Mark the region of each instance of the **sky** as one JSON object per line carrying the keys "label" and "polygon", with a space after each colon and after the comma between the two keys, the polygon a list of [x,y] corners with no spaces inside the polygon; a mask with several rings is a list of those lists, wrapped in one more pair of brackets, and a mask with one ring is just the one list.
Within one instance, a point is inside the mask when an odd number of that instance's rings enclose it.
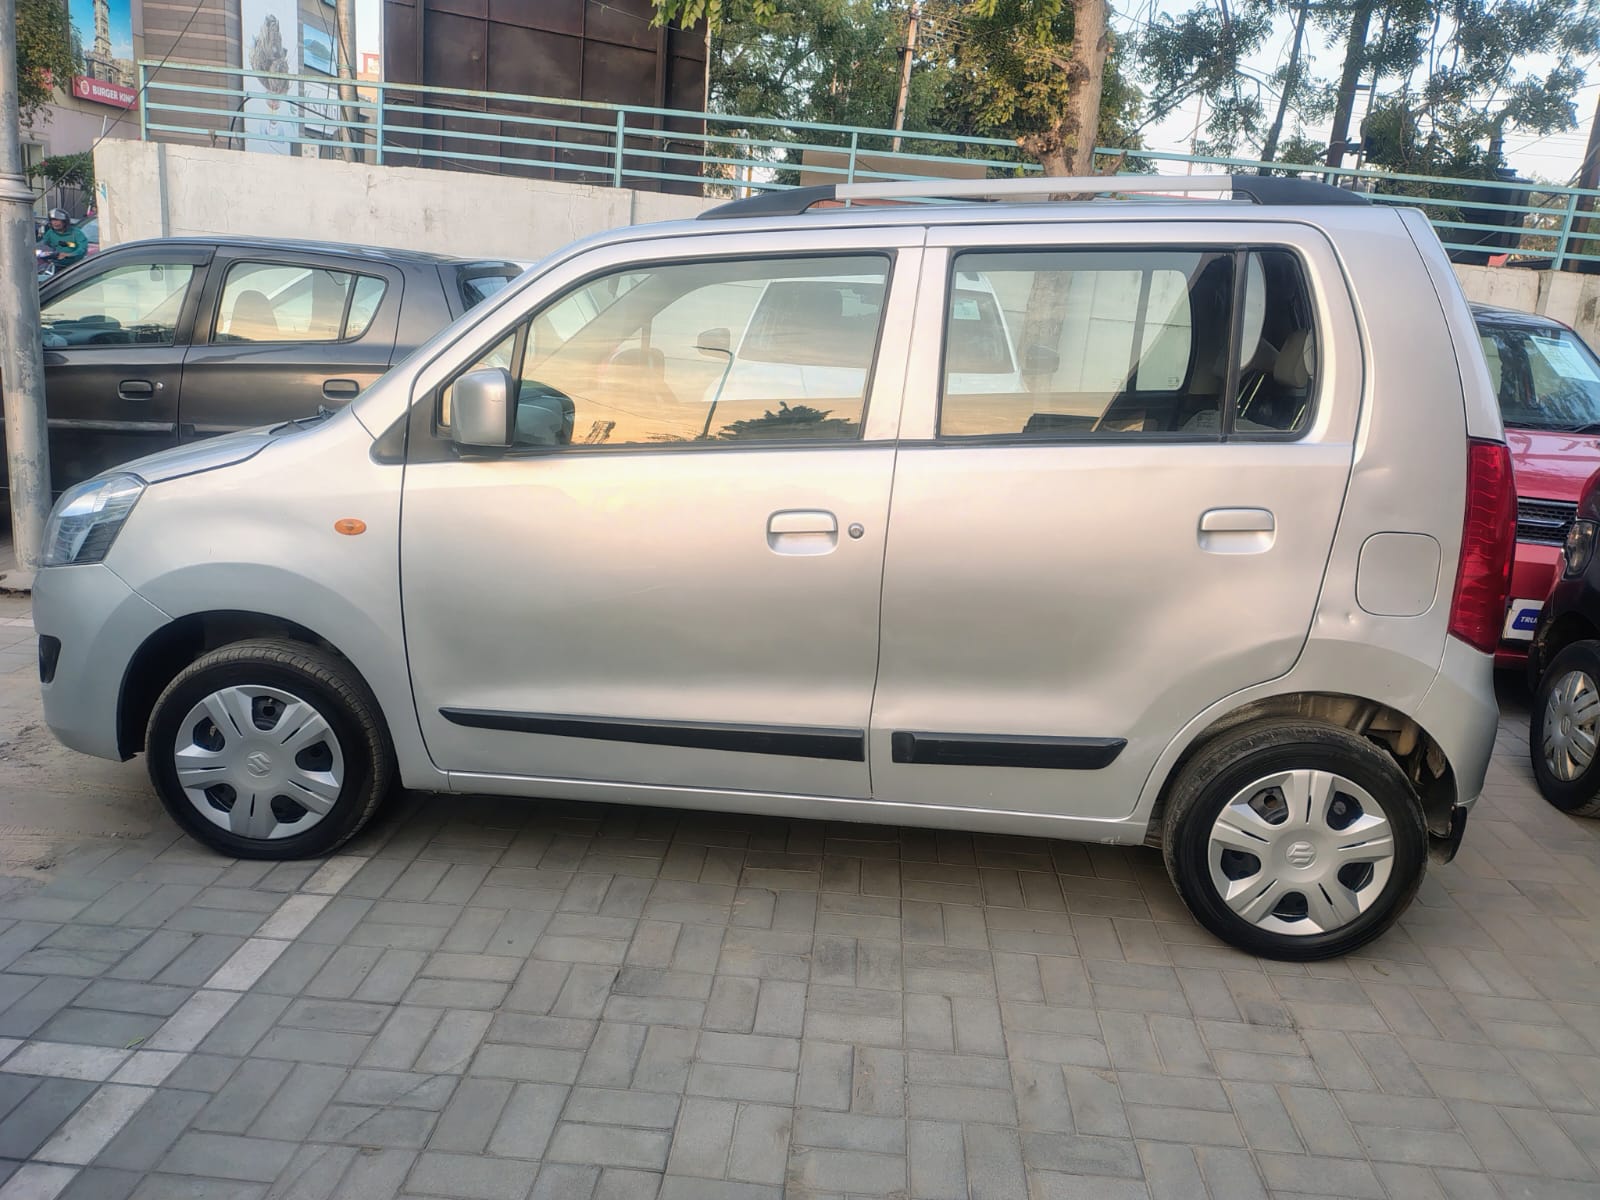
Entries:
{"label": "sky", "polygon": [[[1590,125],[1600,98],[1600,52],[1587,70],[1590,83],[1577,95],[1578,126],[1565,132],[1544,136],[1508,131],[1505,147],[1506,159],[1522,176],[1566,184],[1572,181],[1583,158]],[[1196,122],[1198,102],[1191,100],[1161,122],[1146,128],[1144,136],[1146,148],[1188,153]],[[1193,6],[1171,0],[1116,0],[1113,19],[1116,30],[1125,35],[1154,13],[1176,14]],[[1259,53],[1248,64],[1265,75],[1277,69],[1286,61],[1292,37],[1292,22],[1286,13]],[[1320,38],[1312,42],[1314,70],[1322,77],[1332,76],[1340,61],[1343,49]],[[1367,100],[1366,92],[1359,93],[1351,130],[1358,130]],[[1548,60],[1529,59],[1525,66],[1529,71],[1550,65]],[[1328,129],[1308,127],[1308,133],[1325,141]],[[1308,27],[1307,38],[1312,39],[1315,31]]]}

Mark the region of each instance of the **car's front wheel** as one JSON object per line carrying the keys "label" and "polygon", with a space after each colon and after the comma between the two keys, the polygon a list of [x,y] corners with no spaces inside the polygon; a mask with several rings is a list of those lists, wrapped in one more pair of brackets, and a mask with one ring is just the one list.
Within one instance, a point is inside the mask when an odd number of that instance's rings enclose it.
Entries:
{"label": "car's front wheel", "polygon": [[234,643],[203,655],[179,674],[158,699],[147,728],[146,749],[151,777],[168,812],[189,834],[222,853],[239,858],[292,859],[329,853],[360,829],[376,809],[393,779],[392,750],[374,697],[348,665],[320,648],[292,641],[262,639]]}
{"label": "car's front wheel", "polygon": [[1426,864],[1426,831],[1420,803],[1393,759],[1378,746],[1343,729],[1313,722],[1283,721],[1248,727],[1223,735],[1196,755],[1174,784],[1164,820],[1164,856],[1175,886],[1200,923],[1220,938],[1246,951],[1272,958],[1305,961],[1345,954],[1377,937],[1397,919],[1415,895]]}
{"label": "car's front wheel", "polygon": [[1600,816],[1600,684],[1600,641],[1586,639],[1563,649],[1546,669],[1536,689],[1530,723],[1530,752],[1536,780],[1542,795],[1554,806],[1569,814],[1588,817]]}

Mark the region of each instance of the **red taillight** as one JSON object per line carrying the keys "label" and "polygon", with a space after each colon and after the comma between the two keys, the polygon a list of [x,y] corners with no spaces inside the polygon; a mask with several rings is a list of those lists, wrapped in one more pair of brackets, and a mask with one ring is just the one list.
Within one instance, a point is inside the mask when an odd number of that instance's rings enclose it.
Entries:
{"label": "red taillight", "polygon": [[1464,529],[1448,632],[1485,653],[1493,653],[1499,644],[1508,600],[1516,525],[1516,499],[1511,458],[1507,446],[1498,442],[1470,440]]}

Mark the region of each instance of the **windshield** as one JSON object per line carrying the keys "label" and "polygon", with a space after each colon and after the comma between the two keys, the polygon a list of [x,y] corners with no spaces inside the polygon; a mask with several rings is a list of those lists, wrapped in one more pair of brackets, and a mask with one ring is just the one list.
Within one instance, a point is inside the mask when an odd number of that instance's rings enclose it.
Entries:
{"label": "windshield", "polygon": [[1479,331],[1495,388],[1506,427],[1561,432],[1600,432],[1600,360],[1576,334],[1552,326],[1544,329],[1485,327]]}

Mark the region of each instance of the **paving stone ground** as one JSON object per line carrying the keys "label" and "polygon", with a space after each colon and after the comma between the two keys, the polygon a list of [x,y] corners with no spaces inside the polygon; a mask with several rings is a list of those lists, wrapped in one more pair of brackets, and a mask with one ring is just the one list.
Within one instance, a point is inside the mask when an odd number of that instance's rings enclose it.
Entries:
{"label": "paving stone ground", "polygon": [[0,876],[0,1200],[645,1200],[907,1196],[937,1200],[1330,1197],[1414,1200],[1600,1197],[1600,823],[1565,818],[1537,798],[1525,760],[1526,701],[1511,687],[1487,794],[1455,864],[1432,870],[1410,914],[1378,943],[1345,960],[1300,966],[1262,961],[1219,945],[1188,918],[1151,850],[612,806],[404,797],[333,860],[279,865],[223,860],[180,836],[150,806],[139,762],[112,768],[43,750],[25,727],[36,722],[30,628],[0,624],[0,813],[44,792],[82,797],[86,779],[155,832],[86,842],[43,870]]}

